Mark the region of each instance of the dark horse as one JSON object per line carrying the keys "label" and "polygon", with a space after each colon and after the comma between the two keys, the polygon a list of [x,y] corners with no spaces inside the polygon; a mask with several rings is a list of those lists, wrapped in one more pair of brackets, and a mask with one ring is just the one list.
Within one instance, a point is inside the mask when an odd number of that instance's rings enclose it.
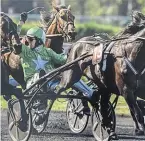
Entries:
{"label": "dark horse", "polygon": [[[134,36],[145,37],[145,27],[141,27],[140,29],[129,34],[125,32],[121,33],[118,37],[122,37],[127,34],[129,38],[121,41],[116,41],[109,44],[102,44],[102,39],[100,40],[96,37],[91,36],[89,37],[85,37],[81,39],[77,42],[72,45],[67,62],[70,62],[83,54],[88,52],[92,53],[96,51],[100,46],[104,46],[104,55],[106,51],[107,55],[105,64],[105,55],[102,60],[99,64],[92,64],[92,58],[87,58],[72,67],[71,69],[64,72],[61,82],[61,86],[65,88],[71,87],[75,83],[79,80],[84,73],[97,84],[99,88],[98,95],[101,95],[101,113],[103,117],[103,124],[108,127],[110,126],[110,122],[107,114],[108,102],[112,92],[118,95],[122,95],[125,99],[129,107],[132,116],[135,122],[139,122],[145,134],[145,126],[142,113],[136,101],[137,96],[141,98],[145,99],[145,93],[144,95],[145,89],[145,55],[144,57],[145,51],[145,40],[141,39],[135,39]],[[138,80],[136,75],[133,72],[131,68],[128,64],[127,66],[126,59],[138,72],[142,70],[142,75]],[[136,124],[136,133],[140,134],[141,130],[139,128],[138,124]],[[102,68],[105,67],[105,69]]]}
{"label": "dark horse", "polygon": [[45,46],[50,48],[54,50],[58,54],[63,52],[63,48],[62,47],[64,39],[66,39],[70,41],[74,40],[76,35],[75,29],[74,22],[75,17],[74,17],[71,12],[71,8],[69,5],[68,8],[64,6],[56,7],[58,6],[53,6],[54,10],[52,13],[48,13],[44,11],[41,11],[41,22],[42,26],[45,31],[47,36],[46,42]]}
{"label": "dark horse", "polygon": [[[0,27],[1,33],[1,50],[3,50],[7,49],[7,53],[6,51],[2,56],[2,58],[1,58],[3,62],[2,64],[6,65],[5,68],[6,68],[9,75],[12,75],[13,79],[14,77],[15,79],[22,87],[23,88],[25,89],[25,83],[24,79],[23,70],[21,65],[20,58],[18,55],[14,54],[13,49],[13,48],[9,46],[12,46],[12,37],[14,32],[16,44],[20,44],[19,36],[17,34],[17,26],[6,14],[2,13],[1,14],[1,24],[0,22],[1,29]],[[4,68],[3,66],[2,69]]]}

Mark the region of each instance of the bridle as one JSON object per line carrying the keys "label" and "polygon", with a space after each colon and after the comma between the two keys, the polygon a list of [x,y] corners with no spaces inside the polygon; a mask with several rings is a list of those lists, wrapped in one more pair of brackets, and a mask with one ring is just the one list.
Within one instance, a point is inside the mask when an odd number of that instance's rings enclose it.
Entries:
{"label": "bridle", "polygon": [[[56,24],[56,30],[60,29],[61,31],[60,32],[62,33],[62,37],[68,37],[69,39],[68,33],[68,27],[70,24],[74,26],[74,22],[73,19],[74,21],[74,16],[69,13],[71,12],[67,9],[62,9],[65,11],[66,19],[65,21],[60,14],[60,12],[58,12],[54,13],[53,18],[47,23],[43,23],[47,25],[47,29],[50,25],[52,25]],[[60,24],[60,19],[59,19],[60,17],[63,22],[63,24]],[[66,30],[67,28],[67,31],[64,30]]]}
{"label": "bridle", "polygon": [[[68,37],[68,27],[70,24],[74,26],[74,22],[73,21],[74,17],[72,14],[70,17],[70,11],[67,9],[63,10],[65,11],[66,18],[67,20],[66,21],[61,17],[59,11],[56,16],[56,20],[57,24],[61,30],[61,32],[62,32],[64,37]],[[59,19],[60,17],[63,22],[63,24],[62,26],[59,22]],[[64,30],[67,29],[67,31]],[[72,19],[71,17],[72,15]]]}

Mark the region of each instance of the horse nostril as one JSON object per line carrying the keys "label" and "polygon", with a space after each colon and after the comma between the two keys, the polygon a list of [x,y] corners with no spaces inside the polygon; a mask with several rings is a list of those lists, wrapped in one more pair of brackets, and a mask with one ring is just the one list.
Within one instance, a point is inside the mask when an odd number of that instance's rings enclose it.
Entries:
{"label": "horse nostril", "polygon": [[72,32],[68,32],[68,36],[69,34],[71,36],[72,34],[72,36],[75,35],[78,33],[74,31],[70,31]]}

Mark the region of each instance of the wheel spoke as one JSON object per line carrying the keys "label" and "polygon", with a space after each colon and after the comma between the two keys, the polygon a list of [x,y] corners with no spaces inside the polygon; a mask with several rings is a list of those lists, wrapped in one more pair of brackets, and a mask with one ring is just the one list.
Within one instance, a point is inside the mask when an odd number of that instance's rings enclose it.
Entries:
{"label": "wheel spoke", "polygon": [[9,130],[12,130],[13,126],[14,126],[14,122],[11,122],[9,125]]}
{"label": "wheel spoke", "polygon": [[75,128],[76,123],[77,119],[77,115],[75,115],[75,120],[74,121],[73,128]]}
{"label": "wheel spoke", "polygon": [[99,123],[97,121],[94,125],[94,130],[95,132]]}
{"label": "wheel spoke", "polygon": [[34,123],[37,115],[35,114],[33,118],[32,123]]}
{"label": "wheel spoke", "polygon": [[75,110],[76,112],[82,103],[81,101],[79,104],[77,103],[78,104],[76,108],[75,106],[74,112]]}
{"label": "wheel spoke", "polygon": [[19,136],[18,127],[16,125],[16,140],[19,141]]}
{"label": "wheel spoke", "polygon": [[85,123],[83,119],[83,118],[80,120],[83,126],[84,122]]}
{"label": "wheel spoke", "polygon": [[100,130],[101,130],[100,134],[101,136],[101,140],[103,140],[103,129],[101,128],[103,128],[100,124]]}

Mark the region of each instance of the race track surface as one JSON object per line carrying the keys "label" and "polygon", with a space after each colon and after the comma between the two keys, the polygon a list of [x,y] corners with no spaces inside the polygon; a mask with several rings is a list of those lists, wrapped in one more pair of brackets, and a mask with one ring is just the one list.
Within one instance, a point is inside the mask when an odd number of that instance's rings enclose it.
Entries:
{"label": "race track surface", "polygon": [[[30,139],[30,141],[95,141],[91,131],[91,124],[89,123],[86,129],[83,133],[79,134],[75,134],[70,131],[68,126],[66,118],[66,114],[63,112],[51,112],[48,124],[46,130],[40,135],[32,135]],[[133,133],[133,122],[131,118],[127,117],[117,117],[117,126],[116,131],[119,137],[119,141],[145,141],[145,136],[134,136]],[[8,128],[7,119],[6,110],[2,110],[1,113],[1,124],[2,134],[1,132],[2,141],[11,141],[10,137],[9,136],[7,128]]]}

